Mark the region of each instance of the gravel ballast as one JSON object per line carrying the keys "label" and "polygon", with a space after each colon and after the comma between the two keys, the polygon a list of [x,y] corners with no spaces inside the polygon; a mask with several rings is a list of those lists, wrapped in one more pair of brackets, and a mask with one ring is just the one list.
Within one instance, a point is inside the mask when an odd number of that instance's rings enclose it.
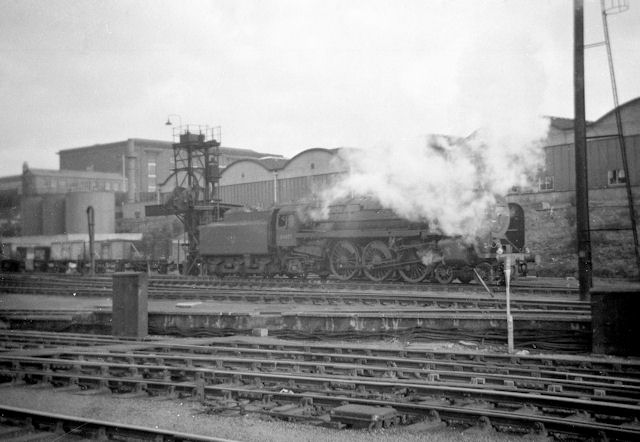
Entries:
{"label": "gravel ballast", "polygon": [[412,426],[373,430],[338,429],[281,420],[255,414],[222,416],[209,414],[203,404],[192,400],[139,397],[133,398],[107,394],[88,394],[84,392],[57,391],[53,388],[4,386],[0,388],[0,403],[4,405],[100,420],[222,438],[246,442],[271,442],[294,441],[322,442],[327,441],[366,442],[392,442],[441,441],[445,442],[500,441],[524,440],[518,436],[489,432],[482,432],[474,428],[464,431],[447,427],[416,424]]}

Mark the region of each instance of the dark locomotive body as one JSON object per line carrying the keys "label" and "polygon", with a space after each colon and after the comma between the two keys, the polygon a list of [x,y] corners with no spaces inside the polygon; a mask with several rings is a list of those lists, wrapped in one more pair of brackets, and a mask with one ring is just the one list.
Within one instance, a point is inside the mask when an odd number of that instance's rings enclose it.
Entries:
{"label": "dark locomotive body", "polygon": [[426,222],[412,222],[368,199],[358,199],[329,207],[328,216],[322,218],[309,216],[315,208],[303,205],[282,206],[265,211],[227,213],[224,221],[201,227],[199,249],[206,273],[219,276],[232,275],[249,275],[303,277],[310,274],[347,280],[361,276],[373,281],[397,278],[410,282],[418,282],[426,278],[433,278],[442,283],[447,283],[456,278],[463,282],[470,282],[476,273],[485,280],[494,282],[502,276],[500,254],[511,253],[517,273],[526,273],[526,262],[533,259],[525,253],[522,208],[515,203],[503,206],[484,236],[469,242],[460,237],[446,236]]}

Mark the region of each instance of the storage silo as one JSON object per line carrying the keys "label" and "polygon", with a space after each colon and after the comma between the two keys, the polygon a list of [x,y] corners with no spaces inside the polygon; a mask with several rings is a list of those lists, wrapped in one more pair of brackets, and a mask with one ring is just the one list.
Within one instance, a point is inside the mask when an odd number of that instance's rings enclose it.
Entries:
{"label": "storage silo", "polygon": [[42,213],[43,199],[41,196],[24,196],[21,200],[21,220],[22,230],[21,234],[24,236],[43,235]]}
{"label": "storage silo", "polygon": [[81,233],[88,233],[88,228],[87,207],[93,206],[95,217],[95,233],[115,233],[115,198],[114,193],[106,192],[74,192],[66,195],[65,202],[65,217],[66,233],[70,234]]}
{"label": "storage silo", "polygon": [[42,200],[42,234],[47,235],[56,235],[65,233],[65,195],[61,194],[51,194]]}

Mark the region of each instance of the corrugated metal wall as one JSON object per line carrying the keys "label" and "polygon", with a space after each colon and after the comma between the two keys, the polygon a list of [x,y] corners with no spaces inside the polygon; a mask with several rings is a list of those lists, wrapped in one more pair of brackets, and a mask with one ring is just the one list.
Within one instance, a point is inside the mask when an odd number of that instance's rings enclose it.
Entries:
{"label": "corrugated metal wall", "polygon": [[222,201],[226,203],[239,204],[255,208],[266,208],[272,205],[274,201],[273,180],[257,182],[237,184],[220,187],[220,197]]}
{"label": "corrugated metal wall", "polygon": [[[340,179],[343,174],[328,174],[279,179],[277,197],[280,204],[294,203],[303,199],[317,198],[323,190],[333,185]],[[240,204],[251,207],[260,208],[269,208],[274,202],[274,180],[251,183],[247,183],[230,185],[220,187],[220,196],[222,201],[229,203]]]}
{"label": "corrugated metal wall", "polygon": [[[608,180],[608,171],[623,168],[618,138],[606,138],[608,139],[589,140],[588,145],[588,174],[589,188],[598,189],[610,187]],[[546,147],[546,163],[544,175],[554,176],[554,186],[553,191],[575,191],[575,167],[574,144]],[[635,186],[640,185],[640,137],[637,135],[625,137],[627,156],[631,182]]]}

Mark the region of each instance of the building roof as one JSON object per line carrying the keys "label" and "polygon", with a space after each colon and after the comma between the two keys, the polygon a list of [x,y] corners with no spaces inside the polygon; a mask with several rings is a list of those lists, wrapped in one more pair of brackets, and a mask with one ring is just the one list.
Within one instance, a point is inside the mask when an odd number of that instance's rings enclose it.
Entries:
{"label": "building roof", "polygon": [[[63,149],[57,152],[59,155],[63,153],[100,149],[111,147],[126,146],[127,140],[123,140],[121,141],[83,146],[65,149]],[[171,149],[172,143],[168,141],[133,138],[134,143],[136,142],[143,143],[149,145],[153,145],[154,147]]]}
{"label": "building roof", "polygon": [[21,184],[22,176],[23,175],[12,175],[10,176],[6,176],[0,177],[0,183],[7,183],[20,182]]}
{"label": "building roof", "polygon": [[280,157],[265,156],[267,157],[258,158],[257,161],[261,164],[267,169],[273,171],[280,170],[288,163],[289,159]]}
{"label": "building roof", "polygon": [[[574,130],[574,119],[570,118],[550,116],[545,117],[549,119],[551,126],[557,129],[565,131]],[[615,107],[594,121],[586,121],[586,126],[594,126],[612,115],[616,111]],[[626,108],[629,108],[635,105],[640,104],[640,97],[637,97],[619,105],[618,109],[621,111]]]}
{"label": "building roof", "polygon": [[[259,152],[250,149],[220,146],[220,153],[229,156],[238,156],[254,158],[262,158],[266,157],[283,158],[281,155]],[[58,151],[58,154],[88,150],[101,149],[109,147],[125,146],[128,140],[119,141],[71,148]],[[146,139],[140,138],[132,138],[135,144],[139,144],[164,149],[171,150],[174,143],[170,141]]]}
{"label": "building roof", "polygon": [[574,127],[574,120],[570,118],[547,116],[550,122],[550,125],[555,128],[561,130],[572,130]]}
{"label": "building roof", "polygon": [[28,171],[32,174],[38,176],[43,176],[67,178],[81,178],[94,179],[98,178],[103,179],[107,179],[122,180],[122,175],[115,173],[111,173],[80,170],[65,170],[43,169],[33,169],[29,168]]}
{"label": "building roof", "polygon": [[266,153],[257,152],[251,149],[239,148],[227,147],[221,146],[219,150],[221,154],[224,154],[230,156],[239,156],[255,158],[259,159],[262,158],[283,158],[283,156],[281,155]]}

